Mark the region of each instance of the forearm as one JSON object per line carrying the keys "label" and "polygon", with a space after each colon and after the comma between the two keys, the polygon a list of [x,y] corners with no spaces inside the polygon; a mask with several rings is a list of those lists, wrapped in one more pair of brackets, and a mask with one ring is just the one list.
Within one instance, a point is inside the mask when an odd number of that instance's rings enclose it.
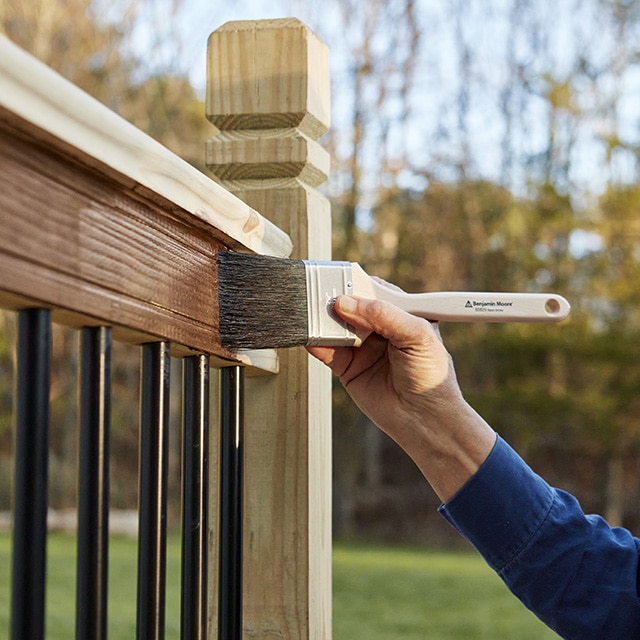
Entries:
{"label": "forearm", "polygon": [[416,424],[407,428],[385,429],[398,443],[413,460],[443,503],[449,501],[479,469],[493,449],[496,439],[495,432],[474,409],[461,399],[456,399],[444,404],[435,412],[428,416],[416,416]]}
{"label": "forearm", "polygon": [[441,416],[439,424],[423,427],[423,436],[405,448],[435,492],[444,503],[450,500],[478,470],[490,454],[496,442],[496,433],[465,401],[448,408],[446,414]]}

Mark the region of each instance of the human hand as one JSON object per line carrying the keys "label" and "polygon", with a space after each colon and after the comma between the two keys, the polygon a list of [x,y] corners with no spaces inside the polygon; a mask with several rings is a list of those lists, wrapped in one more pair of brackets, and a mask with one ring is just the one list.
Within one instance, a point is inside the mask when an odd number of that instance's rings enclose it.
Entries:
{"label": "human hand", "polygon": [[409,314],[386,302],[346,296],[336,299],[335,312],[356,329],[371,333],[360,347],[309,347],[308,351],[331,368],[356,403],[371,420],[396,440],[402,439],[402,432],[414,427],[417,421],[423,429],[425,420],[438,420],[442,414],[450,413],[452,405],[463,401],[456,381],[451,358],[443,346],[437,325]]}
{"label": "human hand", "polygon": [[360,347],[308,347],[309,352],[332,369],[354,401],[371,420],[397,442],[413,459],[441,498],[447,501],[477,469],[489,453],[495,441],[495,433],[465,401],[456,380],[452,360],[442,343],[437,325],[409,314],[386,302],[342,295],[335,303],[335,312],[355,328],[371,333]]}

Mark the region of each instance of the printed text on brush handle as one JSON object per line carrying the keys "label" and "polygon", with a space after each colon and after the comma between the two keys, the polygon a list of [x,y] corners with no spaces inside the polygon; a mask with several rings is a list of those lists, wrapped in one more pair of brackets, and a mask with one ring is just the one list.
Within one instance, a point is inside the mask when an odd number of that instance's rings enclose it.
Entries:
{"label": "printed text on brush handle", "polygon": [[419,294],[409,294],[391,289],[373,282],[375,298],[388,301],[408,312],[432,320],[467,322],[479,321],[487,322],[558,322],[566,318],[570,311],[570,305],[563,297],[555,294],[533,293],[444,292],[438,292]]}

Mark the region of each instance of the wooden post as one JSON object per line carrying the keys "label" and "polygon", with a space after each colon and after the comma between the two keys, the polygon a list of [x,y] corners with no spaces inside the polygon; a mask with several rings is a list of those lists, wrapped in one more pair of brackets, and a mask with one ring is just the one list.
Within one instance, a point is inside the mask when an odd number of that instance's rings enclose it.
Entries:
{"label": "wooden post", "polygon": [[[301,348],[280,351],[280,374],[271,377],[247,378],[245,420],[244,637],[327,640],[331,635],[331,477],[330,374]],[[329,202],[315,189],[328,177],[329,156],[316,140],[328,129],[330,118],[328,55],[325,45],[300,21],[290,19],[230,22],[210,35],[208,54],[207,118],[220,130],[207,144],[207,164],[221,184],[292,236],[295,258],[330,259],[331,224]]]}

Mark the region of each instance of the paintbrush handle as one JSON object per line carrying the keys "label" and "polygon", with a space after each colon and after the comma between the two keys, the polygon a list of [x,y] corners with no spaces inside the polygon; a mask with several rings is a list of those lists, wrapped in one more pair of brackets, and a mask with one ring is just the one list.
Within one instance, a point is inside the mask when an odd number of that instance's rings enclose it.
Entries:
{"label": "paintbrush handle", "polygon": [[568,316],[571,307],[565,298],[554,293],[500,293],[469,291],[439,291],[431,293],[407,293],[387,283],[375,280],[366,273],[359,264],[352,262],[353,293],[364,298],[372,298],[389,302],[414,315],[431,320],[441,320],[451,322],[559,322]]}
{"label": "paintbrush handle", "polygon": [[570,311],[570,305],[566,299],[556,294],[538,293],[500,293],[478,292],[438,292],[418,294],[409,294],[374,283],[376,298],[386,300],[412,314],[434,321],[467,322],[558,322],[566,318]]}
{"label": "paintbrush handle", "polygon": [[438,292],[409,294],[394,286],[371,278],[357,263],[351,263],[351,273],[353,293],[361,297],[385,300],[410,313],[434,321],[470,322],[559,322],[567,317],[570,311],[570,305],[566,299],[559,295],[551,293]]}

